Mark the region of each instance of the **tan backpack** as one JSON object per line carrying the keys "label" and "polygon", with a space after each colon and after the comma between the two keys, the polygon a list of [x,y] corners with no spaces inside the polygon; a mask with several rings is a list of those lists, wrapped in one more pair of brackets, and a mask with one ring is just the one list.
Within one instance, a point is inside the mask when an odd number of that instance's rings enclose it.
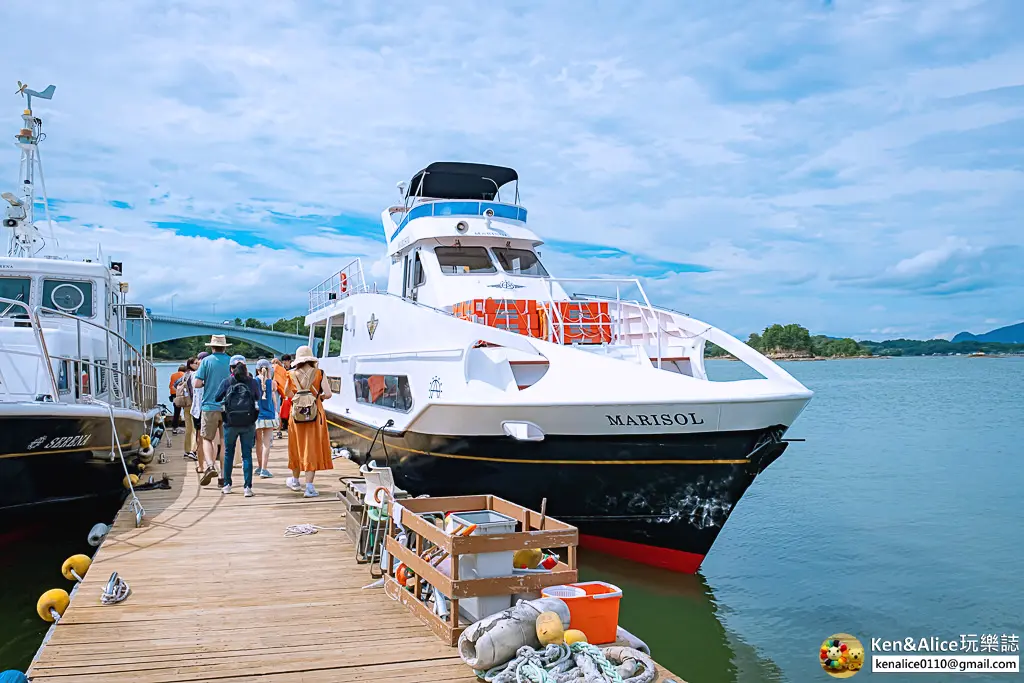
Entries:
{"label": "tan backpack", "polygon": [[318,404],[319,389],[315,395],[312,391],[313,387],[318,385],[321,380],[321,372],[318,368],[312,375],[312,379],[309,385],[304,387],[299,384],[297,375],[293,371],[292,378],[296,385],[297,390],[291,400],[291,410],[289,418],[291,422],[303,423],[316,421],[319,417]]}

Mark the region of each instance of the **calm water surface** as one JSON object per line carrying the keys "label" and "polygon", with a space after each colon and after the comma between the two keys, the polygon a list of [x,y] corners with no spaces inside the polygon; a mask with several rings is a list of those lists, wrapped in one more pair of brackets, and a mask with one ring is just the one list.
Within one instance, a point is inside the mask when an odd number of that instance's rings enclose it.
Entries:
{"label": "calm water surface", "polygon": [[[581,555],[581,574],[615,583],[625,589],[620,621],[651,644],[657,659],[689,682],[830,681],[817,665],[817,650],[824,637],[843,631],[867,639],[936,636],[954,640],[964,633],[1024,633],[1024,524],[1021,520],[1024,477],[1024,359],[912,358],[792,363],[783,366],[817,394],[787,436],[808,441],[792,444],[786,454],[761,475],[736,509],[697,576],[682,576],[590,554]],[[90,522],[55,537],[35,537],[0,562],[0,668],[25,668],[45,629],[34,613],[35,598],[48,587],[67,585],[58,572],[65,556],[83,551]],[[1007,681],[1012,675],[884,676],[884,681]],[[742,364],[714,360],[708,365],[715,380],[746,377]],[[160,367],[163,387],[175,365]],[[857,680],[873,676],[866,668]]]}

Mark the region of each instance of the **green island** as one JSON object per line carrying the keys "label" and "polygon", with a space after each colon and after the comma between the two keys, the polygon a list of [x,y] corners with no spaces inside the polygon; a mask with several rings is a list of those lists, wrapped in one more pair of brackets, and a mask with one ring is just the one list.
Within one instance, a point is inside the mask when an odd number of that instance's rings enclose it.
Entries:
{"label": "green island", "polygon": [[[943,339],[920,340],[900,339],[882,341],[856,340],[849,338],[837,338],[820,335],[811,335],[807,328],[797,324],[774,324],[764,329],[760,334],[752,333],[747,340],[747,344],[770,358],[785,360],[803,360],[837,358],[912,356],[988,355],[1009,355],[1024,354],[1024,344],[991,342],[972,340],[953,342]],[[709,343],[706,349],[706,356],[724,358],[731,356],[724,349]]]}

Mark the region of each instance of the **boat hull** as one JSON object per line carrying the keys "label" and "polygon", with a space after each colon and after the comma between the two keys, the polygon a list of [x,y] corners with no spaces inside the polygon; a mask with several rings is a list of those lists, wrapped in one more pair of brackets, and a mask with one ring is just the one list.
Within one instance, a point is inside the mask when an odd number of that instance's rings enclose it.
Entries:
{"label": "boat hull", "polygon": [[[0,537],[12,534],[27,521],[41,521],[89,500],[118,502],[124,494],[124,469],[119,457],[111,458],[111,424],[106,412],[97,415],[33,416],[9,414],[0,417]],[[126,458],[138,450],[140,438],[147,428],[143,413],[135,417],[117,417],[114,421]]]}
{"label": "boat hull", "polygon": [[653,435],[547,436],[543,441],[531,442],[492,436],[441,436],[410,432],[385,438],[386,455],[378,439],[369,454],[376,430],[338,415],[330,415],[332,441],[349,449],[357,460],[372,459],[393,468],[397,484],[414,495],[464,495],[486,491],[536,510],[547,497],[547,513],[579,528],[581,545],[643,563],[687,573],[696,572],[739,500],[757,475],[785,450],[787,443],[779,441],[786,428],[780,425],[760,430]]}

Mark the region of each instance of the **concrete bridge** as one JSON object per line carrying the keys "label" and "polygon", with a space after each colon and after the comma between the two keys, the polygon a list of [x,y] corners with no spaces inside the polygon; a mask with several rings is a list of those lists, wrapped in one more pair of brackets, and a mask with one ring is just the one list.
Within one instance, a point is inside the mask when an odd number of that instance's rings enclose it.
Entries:
{"label": "concrete bridge", "polygon": [[[230,340],[243,340],[265,349],[277,355],[294,354],[297,347],[307,344],[309,339],[305,336],[282,332],[222,323],[188,319],[162,315],[149,315],[152,323],[146,342],[153,344],[181,338],[219,334],[225,335]],[[138,322],[128,320],[128,340],[139,349],[141,342],[141,327]]]}

